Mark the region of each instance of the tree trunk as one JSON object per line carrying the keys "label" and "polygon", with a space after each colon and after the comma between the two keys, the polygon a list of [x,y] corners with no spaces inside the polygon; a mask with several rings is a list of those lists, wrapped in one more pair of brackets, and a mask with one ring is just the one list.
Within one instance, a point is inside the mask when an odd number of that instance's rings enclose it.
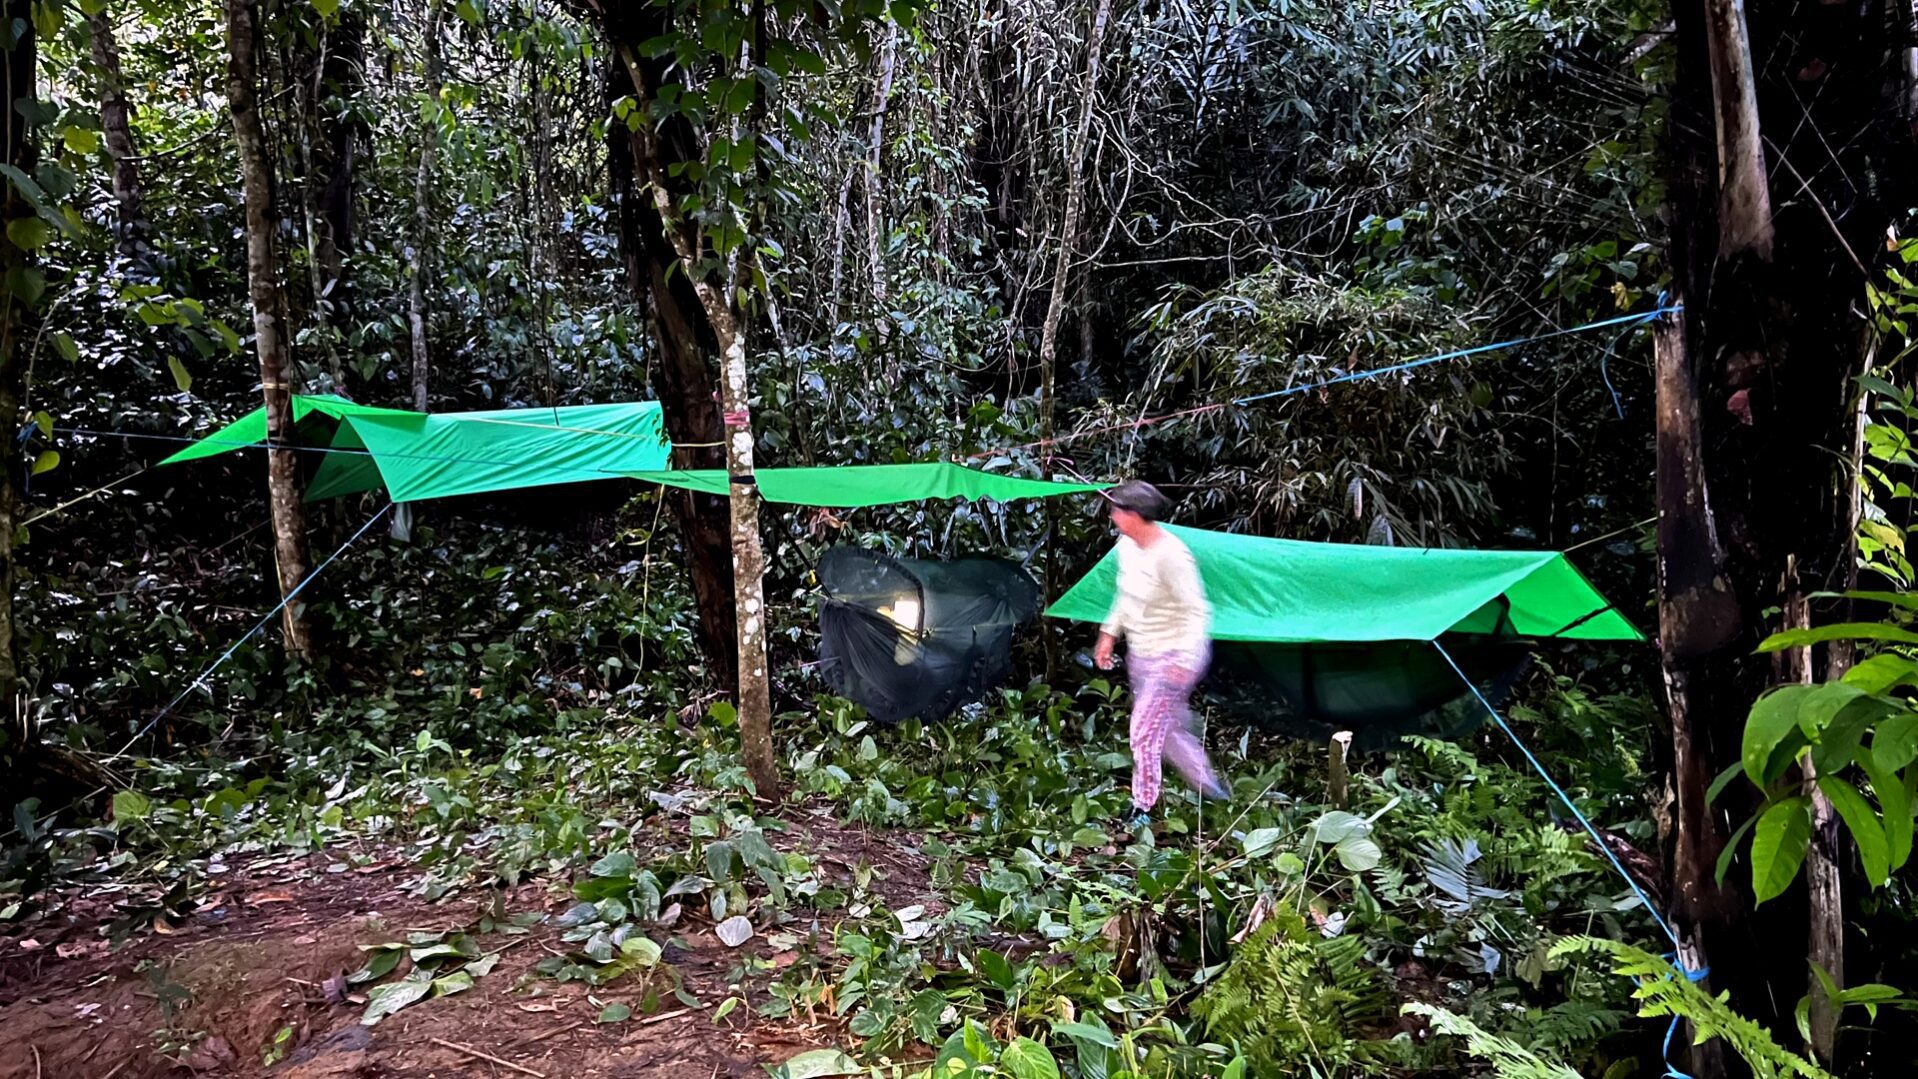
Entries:
{"label": "tree trunk", "polygon": [[[1705,783],[1736,761],[1750,705],[1778,674],[1754,649],[1782,610],[1803,618],[1801,594],[1780,584],[1802,576],[1804,595],[1842,586],[1852,551],[1851,497],[1841,465],[1857,437],[1852,380],[1861,362],[1858,315],[1870,270],[1863,264],[1913,197],[1909,129],[1882,123],[1887,66],[1907,44],[1884,32],[1883,9],[1865,5],[1707,2],[1674,6],[1677,76],[1670,124],[1671,267],[1689,306],[1661,335],[1658,369],[1661,646],[1673,738],[1675,811],[1670,868],[1677,920],[1688,946],[1710,946],[1714,982],[1731,990],[1732,1006],[1790,1038],[1792,1008],[1807,984],[1806,955],[1836,955],[1837,903],[1811,895],[1821,870],[1807,872],[1810,885],[1755,909],[1730,875],[1723,890],[1714,885],[1714,856],[1732,827],[1756,811],[1761,795],[1747,783],[1732,783],[1715,808],[1704,804]],[[1863,134],[1835,144],[1826,134],[1841,129]],[[1774,175],[1788,185],[1782,193],[1768,190]]]}
{"label": "tree trunk", "polygon": [[[653,173],[702,156],[694,134],[683,120],[674,120],[649,137],[614,124],[609,131],[609,180],[618,200],[621,248],[635,300],[649,309],[658,353],[648,375],[662,406],[668,433],[682,455],[681,468],[726,467],[718,391],[707,356],[717,349],[688,276],[675,270],[678,259],[655,201],[644,192]],[[676,490],[667,496],[681,531],[697,613],[697,638],[715,679],[736,689],[738,658],[730,536],[730,509],[726,499]],[[663,12],[655,6],[613,5],[601,13],[606,38],[615,47],[632,46],[665,32]],[[643,83],[634,83],[634,69],[618,61],[610,67],[610,97],[639,96]],[[664,62],[639,58],[635,70],[657,81],[664,71],[647,68]]]}
{"label": "tree trunk", "polygon": [[438,135],[437,113],[442,86],[441,59],[443,0],[430,0],[423,44],[425,55],[423,79],[424,103],[419,159],[415,187],[415,210],[411,256],[408,263],[409,321],[412,352],[412,400],[415,411],[428,411],[431,362],[427,334],[428,311],[424,279],[430,265],[432,178]]}
{"label": "tree trunk", "polygon": [[1705,8],[1716,123],[1719,185],[1720,258],[1751,254],[1769,261],[1773,242],[1772,216],[1744,0],[1706,0]]}
{"label": "tree trunk", "polygon": [[[1055,429],[1055,393],[1058,338],[1071,279],[1074,244],[1081,232],[1079,224],[1083,200],[1083,173],[1092,115],[1095,108],[1104,37],[1112,0],[1095,0],[1087,48],[1086,75],[1073,137],[1069,146],[1064,211],[1057,242],[1058,249],[1049,304],[1042,326],[1039,356],[1041,385],[1039,427],[1042,461],[1049,466]],[[1044,636],[1047,683],[1057,681],[1059,657],[1055,635],[1048,630]],[[1058,557],[1050,555],[1046,558],[1044,588],[1047,595],[1059,594]],[[1049,499],[1045,509],[1048,536],[1056,532],[1057,509]]]}
{"label": "tree trunk", "polygon": [[[1656,482],[1660,657],[1673,742],[1672,781],[1676,804],[1668,893],[1676,904],[1673,921],[1681,937],[1686,965],[1698,969],[1710,966],[1707,936],[1729,919],[1726,898],[1713,881],[1721,841],[1706,796],[1714,775],[1696,729],[1710,695],[1699,692],[1707,680],[1692,668],[1695,661],[1713,654],[1739,633],[1741,612],[1722,569],[1725,561],[1709,499],[1701,454],[1697,395],[1681,316],[1665,315],[1654,324],[1656,420]],[[1696,1079],[1715,1079],[1725,1074],[1722,1052],[1716,1042],[1693,1049],[1692,1071]]]}
{"label": "tree trunk", "polygon": [[[700,240],[697,232],[679,220],[656,138],[648,122],[630,125],[635,179],[650,193],[653,207],[678,260],[677,275],[689,281],[721,351],[724,448],[730,490],[729,503],[735,627],[737,708],[742,757],[759,796],[778,799],[780,788],[770,735],[771,709],[763,583],[764,555],[759,531],[758,496],[754,481],[754,440],[750,411],[750,380],[744,338],[727,288],[700,273]],[[623,38],[613,39],[638,101],[635,115],[645,117],[656,87]]]}
{"label": "tree trunk", "polygon": [[100,110],[104,147],[113,165],[111,188],[116,207],[115,235],[117,252],[121,258],[130,261],[138,258],[145,244],[146,223],[136,150],[130,128],[131,105],[126,93],[121,61],[108,9],[104,9],[87,17],[91,35],[92,58],[100,76]]}
{"label": "tree trunk", "polygon": [[[285,343],[277,313],[283,309],[275,252],[272,180],[262,127],[256,104],[256,0],[227,0],[229,51],[229,100],[241,165],[245,210],[248,282],[267,423],[269,491],[278,580],[282,598],[289,596],[307,575],[309,562],[297,454],[291,447],[295,437]],[[295,599],[283,608],[285,647],[290,656],[303,659],[312,654],[305,602]]]}
{"label": "tree trunk", "polygon": [[890,320],[884,251],[886,228],[883,200],[883,171],[885,118],[889,108],[896,65],[898,28],[888,26],[879,57],[878,79],[868,144],[864,179],[868,256],[875,328],[882,343],[889,338]]}
{"label": "tree trunk", "polygon": [[780,787],[770,733],[771,712],[770,683],[765,632],[766,616],[763,584],[764,558],[759,529],[759,497],[754,482],[754,440],[750,412],[750,380],[741,328],[716,288],[701,286],[701,296],[722,345],[724,361],[723,390],[725,413],[727,471],[730,478],[731,535],[738,651],[738,713],[742,754],[758,794],[767,798],[778,798]]}
{"label": "tree trunk", "polygon": [[[0,229],[0,417],[9,433],[20,428],[25,374],[26,330],[40,290],[27,284],[39,280],[31,254],[13,244],[10,230]],[[27,715],[19,707],[19,676],[16,657],[13,595],[16,578],[14,545],[20,501],[16,481],[22,470],[19,440],[8,436],[0,447],[0,717],[8,720],[6,730],[26,733],[28,746],[35,741],[25,726]],[[33,129],[25,121],[22,105],[33,102],[37,94],[37,48],[30,0],[5,0],[6,23],[0,34],[12,35],[11,28],[24,28],[6,47],[7,102],[5,160],[9,166],[31,176],[38,161]],[[6,182],[2,224],[35,216],[35,210],[12,182]]]}
{"label": "tree trunk", "polygon": [[345,5],[340,9],[338,25],[326,33],[318,87],[313,103],[317,109],[318,157],[314,174],[308,177],[308,184],[318,184],[313,250],[320,292],[315,298],[315,307],[333,327],[344,325],[351,316],[351,297],[346,261],[353,244],[354,186],[361,125],[347,106],[355,101],[363,84],[363,17],[355,6]]}

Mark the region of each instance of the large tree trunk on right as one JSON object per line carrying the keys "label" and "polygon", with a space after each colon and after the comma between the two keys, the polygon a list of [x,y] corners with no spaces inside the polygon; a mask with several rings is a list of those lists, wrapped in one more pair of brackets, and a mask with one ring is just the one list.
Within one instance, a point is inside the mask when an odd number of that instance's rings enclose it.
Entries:
{"label": "large tree trunk on right", "polygon": [[121,61],[108,8],[87,17],[91,35],[91,53],[100,77],[100,116],[105,150],[113,164],[111,188],[116,206],[115,236],[117,253],[128,262],[138,258],[144,248],[146,225],[137,155],[130,127],[131,105],[126,93]]}
{"label": "large tree trunk on right", "polygon": [[[309,561],[297,453],[291,448],[295,439],[283,328],[277,314],[284,309],[274,243],[273,187],[263,130],[256,103],[257,0],[227,0],[229,59],[229,102],[241,164],[245,211],[248,283],[269,440],[268,481],[278,580],[281,598],[289,597],[307,575]],[[304,601],[296,599],[284,606],[282,618],[287,653],[299,659],[311,655],[311,638]]]}
{"label": "large tree trunk on right", "polygon": [[[1712,776],[1737,761],[1749,706],[1779,675],[1754,649],[1784,611],[1800,611],[1807,593],[1843,586],[1852,551],[1851,479],[1844,467],[1856,438],[1854,377],[1863,361],[1859,320],[1867,277],[1859,256],[1871,258],[1897,213],[1913,199],[1908,132],[1876,123],[1890,50],[1906,47],[1883,32],[1882,12],[1873,5],[1796,4],[1781,0],[1704,0],[1674,6],[1677,76],[1670,123],[1671,271],[1687,310],[1658,331],[1658,476],[1661,647],[1673,741],[1674,825],[1669,865],[1675,918],[1694,964],[1710,963],[1712,984],[1731,990],[1733,1006],[1792,1040],[1792,1006],[1806,992],[1806,960],[1815,934],[1829,944],[1840,912],[1826,902],[1815,908],[1804,886],[1755,910],[1742,886],[1748,859],[1718,888],[1712,863],[1731,829],[1757,809],[1759,793],[1735,781],[1713,807],[1703,798]],[[1722,1062],[1694,1053],[1692,1073],[1699,1079],[1724,1075]],[[1857,136],[1834,144],[1823,134],[1840,128]]]}

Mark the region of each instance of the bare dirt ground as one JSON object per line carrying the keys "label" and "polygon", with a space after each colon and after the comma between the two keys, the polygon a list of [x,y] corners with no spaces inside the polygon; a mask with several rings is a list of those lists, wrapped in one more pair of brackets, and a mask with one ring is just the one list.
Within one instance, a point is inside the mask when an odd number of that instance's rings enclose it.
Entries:
{"label": "bare dirt ground", "polygon": [[[829,1019],[767,1021],[754,1011],[767,998],[761,979],[745,983],[745,1003],[714,1022],[745,955],[758,954],[779,967],[794,961],[761,936],[734,950],[719,942],[704,919],[677,925],[664,957],[700,1006],[688,1007],[666,990],[647,1015],[642,986],[618,982],[596,989],[541,977],[532,969],[545,955],[561,952],[560,930],[545,921],[524,934],[479,937],[486,952],[504,949],[497,965],[465,993],[418,1002],[370,1028],[360,1025],[365,1005],[341,998],[338,977],[364,965],[362,945],[402,939],[408,931],[471,928],[479,913],[476,893],[431,904],[407,893],[418,869],[388,856],[357,866],[329,851],[305,857],[267,856],[232,862],[188,922],[140,932],[116,952],[101,931],[129,897],[112,893],[71,896],[56,912],[0,938],[0,1079],[141,1079],[187,1075],[334,1079],[338,1077],[676,1077],[763,1076],[764,1068],[808,1049],[849,1045],[843,1031]],[[886,835],[836,827],[824,814],[797,812],[794,830],[775,838],[775,846],[806,851],[845,878],[860,864],[879,866],[877,889],[891,902],[929,900],[924,860]],[[573,903],[563,883],[534,881],[500,894],[498,910],[558,914]],[[634,1017],[611,1025],[596,1022],[605,1004],[631,1005]],[[265,1064],[277,1040],[282,1060]]]}

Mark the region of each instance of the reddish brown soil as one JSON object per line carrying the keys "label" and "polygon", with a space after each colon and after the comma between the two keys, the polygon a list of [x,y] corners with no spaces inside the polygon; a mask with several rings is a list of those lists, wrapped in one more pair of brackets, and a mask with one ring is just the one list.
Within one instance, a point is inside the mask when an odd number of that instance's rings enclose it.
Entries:
{"label": "reddish brown soil", "polygon": [[[730,995],[729,978],[747,954],[761,955],[780,969],[796,961],[758,936],[735,951],[715,939],[709,922],[691,916],[674,929],[667,959],[700,1006],[690,1009],[665,989],[651,1015],[644,1014],[644,986],[628,979],[596,989],[541,977],[531,970],[543,956],[563,949],[559,930],[545,923],[524,934],[480,937],[486,951],[505,949],[497,966],[465,994],[418,1002],[369,1029],[360,1025],[363,1004],[329,1001],[325,982],[363,965],[359,945],[402,939],[407,931],[471,927],[481,898],[473,893],[435,904],[412,897],[404,888],[418,870],[388,857],[356,869],[329,853],[294,859],[262,857],[234,865],[192,919],[167,931],[143,931],[116,953],[102,933],[126,895],[69,896],[59,911],[0,938],[0,1079],[128,1079],[188,1075],[332,1079],[336,1077],[673,1077],[764,1076],[763,1067],[811,1048],[851,1044],[830,1019],[774,1021],[758,1017],[755,1008],[767,999],[763,977],[747,982],[745,1003],[715,1024],[715,1008]],[[863,862],[879,868],[874,887],[893,905],[929,902],[924,862],[890,836],[834,827],[823,814],[798,811],[794,831],[773,837],[776,847],[804,850],[842,880]],[[500,896],[504,911],[559,913],[572,902],[563,885],[533,881]],[[594,1022],[606,1003],[631,1005],[634,1018],[607,1026]],[[169,992],[186,994],[168,1015],[146,963],[159,967]],[[282,1060],[269,1068],[262,1062],[279,1032],[291,1028]]]}

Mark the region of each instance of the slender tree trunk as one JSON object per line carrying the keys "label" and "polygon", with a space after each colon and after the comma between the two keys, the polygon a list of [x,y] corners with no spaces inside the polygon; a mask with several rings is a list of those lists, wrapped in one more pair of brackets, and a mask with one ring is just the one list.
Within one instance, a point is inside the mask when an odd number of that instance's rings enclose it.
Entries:
{"label": "slender tree trunk", "polygon": [[[283,598],[289,595],[307,575],[309,562],[297,454],[292,448],[295,436],[285,340],[277,313],[283,309],[278,266],[275,258],[272,180],[262,126],[256,103],[256,0],[227,0],[229,59],[229,100],[241,165],[245,208],[248,282],[267,423],[269,492],[279,588]],[[282,610],[286,652],[297,658],[308,658],[312,650],[305,602],[295,599]]]}
{"label": "slender tree trunk", "polygon": [[[40,290],[28,283],[40,281],[31,253],[14,245],[11,230],[0,229],[0,418],[9,433],[20,428],[24,390],[27,330]],[[6,738],[17,732],[26,735],[27,745],[35,744],[19,699],[20,682],[16,656],[13,594],[16,579],[15,548],[19,503],[16,481],[22,470],[18,440],[8,437],[0,441],[0,718],[6,719]],[[0,34],[10,38],[5,49],[7,98],[4,157],[9,166],[31,176],[37,163],[37,145],[21,105],[31,104],[37,97],[37,48],[30,0],[6,0]],[[35,211],[13,183],[0,181],[6,185],[0,225],[35,216]],[[22,28],[16,38],[11,28]]]}
{"label": "slender tree trunk", "polygon": [[87,17],[91,35],[92,56],[100,76],[100,115],[105,149],[113,165],[111,188],[116,206],[115,238],[118,255],[130,261],[138,257],[144,247],[146,226],[143,207],[143,195],[135,146],[130,127],[131,105],[126,93],[121,61],[108,8]]}
{"label": "slender tree trunk", "polygon": [[340,9],[339,23],[324,36],[324,50],[311,103],[317,155],[307,186],[314,191],[313,254],[319,292],[315,298],[315,308],[330,326],[339,327],[351,316],[350,284],[345,263],[353,242],[355,177],[361,126],[347,106],[356,100],[363,82],[363,20],[357,9],[348,4]]}
{"label": "slender tree trunk", "polygon": [[890,104],[895,73],[898,29],[889,25],[878,60],[878,79],[868,144],[864,180],[867,244],[875,327],[882,342],[889,338],[890,320],[884,251],[887,229],[884,210],[883,179],[885,120]]}
{"label": "slender tree trunk", "polygon": [[[764,555],[759,530],[759,498],[754,481],[754,441],[750,410],[750,379],[743,332],[725,288],[699,272],[699,235],[680,221],[649,123],[633,126],[633,161],[679,261],[678,272],[689,281],[721,350],[724,448],[730,487],[729,501],[737,673],[737,709],[743,759],[759,795],[773,800],[781,794],[770,734],[771,708],[763,583]],[[624,40],[614,39],[642,108],[649,104],[655,89]]]}
{"label": "slender tree trunk", "polygon": [[830,251],[830,274],[827,299],[825,332],[829,338],[837,332],[840,322],[840,308],[844,259],[847,233],[850,227],[850,196],[858,166],[847,168],[838,188],[832,226],[832,237]]}
{"label": "slender tree trunk", "polygon": [[[1070,288],[1074,245],[1079,236],[1083,199],[1083,174],[1092,117],[1096,103],[1105,32],[1112,0],[1095,0],[1087,46],[1086,74],[1072,140],[1068,148],[1065,202],[1058,238],[1051,294],[1042,327],[1039,356],[1041,385],[1039,426],[1042,460],[1050,464],[1056,417],[1055,393],[1058,337]],[[1058,655],[1056,638],[1049,630],[1045,637],[1046,676],[1048,683],[1057,681]],[[1058,557],[1047,556],[1044,584],[1046,595],[1058,595]],[[1057,530],[1057,510],[1048,499],[1045,512],[1048,536]]]}
{"label": "slender tree trunk", "polygon": [[442,88],[441,41],[444,6],[441,0],[430,0],[423,45],[425,50],[423,85],[425,99],[422,124],[420,136],[420,153],[414,193],[415,209],[411,257],[408,264],[409,322],[412,352],[412,400],[415,411],[428,411],[431,362],[427,333],[428,311],[424,276],[430,267],[432,179],[439,127],[437,116]]}

